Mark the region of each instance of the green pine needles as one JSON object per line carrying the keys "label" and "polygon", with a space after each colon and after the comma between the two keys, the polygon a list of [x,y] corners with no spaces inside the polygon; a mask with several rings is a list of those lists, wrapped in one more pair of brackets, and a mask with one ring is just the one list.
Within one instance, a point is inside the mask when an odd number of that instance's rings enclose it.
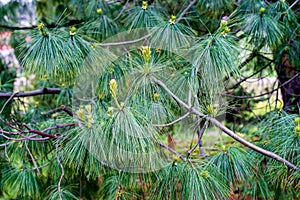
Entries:
{"label": "green pine needles", "polygon": [[[14,20],[9,12],[3,11],[10,6],[13,11],[18,2],[0,5],[0,29],[14,31],[11,44],[18,49],[18,60],[22,68],[19,77],[33,77],[29,85],[24,86],[17,80],[14,68],[1,64],[0,83],[0,199],[55,199],[154,200],[159,199],[178,200],[266,199],[300,199],[300,115],[284,111],[289,102],[288,95],[292,95],[290,102],[299,102],[299,57],[300,53],[299,36],[299,14],[295,12],[300,7],[292,1],[231,0],[187,1],[183,4],[174,0],[167,1],[63,0],[38,1],[35,21],[44,21],[40,24],[25,27],[6,22]],[[266,86],[252,82],[261,79],[274,81]],[[284,103],[283,109],[277,107],[282,99]],[[270,79],[277,76],[279,81]]]}
{"label": "green pine needles", "polygon": [[21,53],[22,61],[22,65],[30,72],[35,74],[40,77],[46,76],[53,80],[58,80],[60,79],[65,82],[73,80],[76,75],[80,72],[80,66],[85,55],[89,52],[89,48],[86,42],[78,36],[75,36],[76,31],[74,29],[69,33],[65,31],[61,30],[55,30],[49,31],[42,22],[38,27],[39,30],[34,32],[31,36],[32,38],[29,43],[22,46],[23,50]]}

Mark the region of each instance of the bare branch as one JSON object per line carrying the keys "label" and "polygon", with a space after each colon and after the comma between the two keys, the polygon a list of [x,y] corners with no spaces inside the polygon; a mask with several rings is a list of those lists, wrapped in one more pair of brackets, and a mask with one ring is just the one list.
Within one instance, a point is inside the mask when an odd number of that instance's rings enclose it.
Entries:
{"label": "bare branch", "polygon": [[13,98],[16,94],[17,93],[13,93],[6,102],[5,102],[0,111],[0,115],[1,114],[7,105]]}
{"label": "bare branch", "polygon": [[43,130],[42,132],[44,132],[55,129],[67,127],[75,126],[75,123],[70,123],[68,124],[56,124],[55,126],[49,127]]}
{"label": "bare branch", "polygon": [[225,133],[237,141],[255,151],[259,153],[274,159],[278,161],[283,163],[290,168],[296,170],[300,169],[294,165],[280,156],[274,153],[261,148],[251,143],[240,137],[235,133],[222,124],[217,120],[214,118],[209,117],[208,119],[216,126],[220,129]]}
{"label": "bare branch", "polygon": [[184,156],[175,150],[164,144],[158,141],[156,142],[162,147],[166,149],[176,155],[183,161],[185,162],[186,161],[186,157],[185,159]]}
{"label": "bare branch", "polygon": [[104,47],[108,46],[112,46],[127,45],[137,43],[144,40],[148,39],[151,35],[152,34],[148,34],[148,35],[142,37],[134,40],[120,42],[108,43],[101,43],[97,45]]}
{"label": "bare branch", "polygon": [[47,134],[43,132],[30,128],[29,126],[24,123],[22,125],[31,132],[34,133],[35,133],[39,135],[44,137],[55,138],[59,138],[59,136],[50,134]]}
{"label": "bare branch", "polygon": [[272,90],[265,93],[259,94],[260,95],[250,96],[238,96],[229,94],[225,94],[225,96],[232,97],[240,99],[244,99],[253,98],[261,97],[267,95],[269,95],[276,91],[280,88],[283,87],[289,83],[300,75],[300,72],[296,74],[291,78],[285,82],[275,89]]}
{"label": "bare branch", "polygon": [[228,90],[237,88],[241,83],[246,81],[248,79],[254,76],[259,73],[263,70],[270,66],[272,63],[272,61],[271,61],[268,63],[260,69],[253,73],[249,76],[246,77],[239,81],[234,85],[232,87],[228,88]]}
{"label": "bare branch", "polygon": [[59,181],[57,185],[59,194],[60,200],[62,200],[62,195],[61,186],[62,180],[64,176],[64,168],[60,159],[58,153],[59,142],[57,140],[56,147],[56,155],[57,161],[59,164],[61,168],[61,172],[62,170],[61,175]]}
{"label": "bare branch", "polygon": [[296,0],[288,9],[289,10],[296,5],[299,1],[300,0]]}
{"label": "bare branch", "polygon": [[183,17],[187,12],[187,11],[198,1],[194,0],[189,3],[189,4],[183,11],[179,16],[176,21],[177,24]]}
{"label": "bare branch", "polygon": [[[191,154],[196,148],[200,143],[202,139],[202,137],[204,133],[204,132],[206,129],[208,125],[208,121],[206,121],[204,125],[200,131],[197,132],[199,132],[198,135],[198,139],[195,145],[189,150],[188,149],[188,153],[187,157],[189,158]],[[198,129],[200,129],[199,127],[198,125]]]}
{"label": "bare branch", "polygon": [[300,169],[294,165],[280,156],[274,153],[261,148],[251,143],[240,137],[235,133],[229,129],[216,119],[205,115],[196,109],[195,108],[191,108],[184,102],[180,99],[175,94],[171,92],[167,86],[162,82],[158,80],[154,79],[154,82],[161,86],[166,92],[180,104],[187,109],[192,111],[192,112],[200,117],[203,117],[207,119],[213,124],[223,131],[225,133],[237,141],[255,151],[261,154],[274,159],[278,161],[283,163],[290,168],[296,170]]}
{"label": "bare branch", "polygon": [[153,124],[154,127],[163,127],[170,126],[184,119],[190,115],[192,113],[188,112],[186,114],[171,122],[166,124]]}
{"label": "bare branch", "polygon": [[27,139],[25,142],[25,146],[28,153],[29,154],[31,159],[33,163],[35,168],[37,169],[38,175],[40,175],[40,171],[37,164],[35,159],[30,150],[28,147],[27,141],[28,143]]}
{"label": "bare branch", "polygon": [[53,109],[48,111],[44,113],[41,114],[44,115],[50,115],[57,112],[64,111],[68,114],[68,115],[73,116],[73,112],[68,107],[64,105],[63,105],[58,108]]}
{"label": "bare branch", "polygon": [[7,98],[13,96],[13,98],[18,97],[25,97],[41,95],[46,94],[59,94],[61,91],[61,89],[57,88],[41,88],[33,91],[21,92],[11,93],[13,92],[0,93],[0,99],[3,98]]}
{"label": "bare branch", "polygon": [[122,15],[122,14],[128,5],[129,1],[130,0],[127,0],[125,4],[122,8],[118,15],[112,20],[115,21]]}

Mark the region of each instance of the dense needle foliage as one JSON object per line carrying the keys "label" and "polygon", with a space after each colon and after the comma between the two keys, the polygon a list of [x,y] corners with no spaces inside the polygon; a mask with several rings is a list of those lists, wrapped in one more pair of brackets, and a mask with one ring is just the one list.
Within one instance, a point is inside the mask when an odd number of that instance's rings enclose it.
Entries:
{"label": "dense needle foliage", "polygon": [[[300,118],[299,114],[300,32],[299,1],[231,0],[154,1],[62,0],[40,0],[31,2],[12,0],[7,3],[0,3],[0,31],[13,31],[9,43],[15,50],[18,63],[9,64],[0,58],[0,199],[169,199],[204,200],[227,199],[300,199]],[[257,79],[277,77],[271,84],[263,85],[246,82],[251,78]],[[28,79],[34,75],[29,85],[13,84],[18,76]],[[21,24],[21,16],[27,14],[31,21],[25,26]],[[253,91],[247,90],[244,84],[253,85]],[[263,105],[263,111],[255,111]]]}

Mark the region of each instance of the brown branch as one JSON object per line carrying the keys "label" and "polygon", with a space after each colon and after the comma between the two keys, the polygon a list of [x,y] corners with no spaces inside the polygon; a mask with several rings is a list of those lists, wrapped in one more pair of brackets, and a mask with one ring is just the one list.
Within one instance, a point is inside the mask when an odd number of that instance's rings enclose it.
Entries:
{"label": "brown branch", "polygon": [[62,180],[65,174],[64,167],[59,157],[58,149],[59,145],[58,141],[57,141],[55,154],[56,154],[57,161],[61,168],[61,175],[58,183],[57,186],[59,194],[60,200],[62,200],[62,193],[61,186]]}
{"label": "brown branch", "polygon": [[206,130],[206,129],[208,125],[208,121],[207,120],[201,130],[199,130],[200,128],[198,125],[197,129],[198,127],[198,139],[195,145],[189,150],[188,150],[187,154],[188,152],[187,157],[189,158],[191,154],[196,148],[199,144],[200,145],[202,138],[203,135],[205,130]]}
{"label": "brown branch", "polygon": [[122,8],[118,15],[112,20],[115,21],[121,16],[128,5],[129,1],[130,0],[127,0],[125,4]]}
{"label": "brown branch", "polygon": [[120,42],[106,43],[101,43],[97,45],[104,47],[108,46],[112,46],[127,45],[137,43],[146,39],[150,37],[152,35],[150,34],[147,35],[142,37],[134,40]]}
{"label": "brown branch", "polygon": [[36,168],[39,176],[41,173],[39,169],[36,161],[28,146],[27,141],[25,141],[25,146],[27,151],[30,156],[31,159],[33,163],[35,168]]}
{"label": "brown branch", "polygon": [[261,154],[274,159],[285,164],[287,166],[292,169],[296,170],[300,169],[298,167],[286,160],[280,156],[272,152],[268,151],[253,144],[240,137],[235,133],[229,129],[216,119],[205,115],[196,109],[195,108],[191,108],[173,93],[167,87],[164,83],[160,81],[153,78],[155,83],[159,85],[171,96],[180,104],[184,107],[200,117],[203,117],[207,119],[225,133],[237,141],[251,149]]}
{"label": "brown branch", "polygon": [[232,97],[240,99],[255,98],[260,97],[271,94],[276,91],[282,87],[283,87],[289,83],[300,75],[300,72],[296,74],[291,78],[285,82],[275,89],[272,90],[265,93],[259,94],[260,95],[250,96],[239,96],[228,94],[224,94],[225,96]]}
{"label": "brown branch", "polygon": [[214,118],[209,117],[208,119],[217,127],[223,131],[225,133],[237,141],[255,151],[259,153],[274,159],[285,164],[287,166],[292,169],[296,170],[300,169],[298,167],[286,160],[280,156],[274,153],[259,147],[251,143],[240,137],[235,133],[222,124],[217,120]]}
{"label": "brown branch", "polygon": [[17,94],[13,93],[6,102],[5,102],[0,111],[0,115],[1,114],[7,105],[13,98],[13,97]]}
{"label": "brown branch", "polygon": [[23,92],[25,91],[13,93],[12,92],[0,93],[0,99],[3,98],[8,98],[12,96],[14,97],[12,98],[19,97],[28,97],[40,95],[47,94],[59,94],[61,91],[61,89],[57,88],[42,88],[35,90],[31,91]]}
{"label": "brown branch", "polygon": [[176,23],[178,23],[183,17],[187,12],[187,11],[198,1],[194,0],[189,3],[189,4],[183,11],[176,20]]}
{"label": "brown branch", "polygon": [[171,122],[166,124],[153,124],[154,127],[163,127],[170,126],[184,119],[190,115],[190,112],[187,112],[186,114]]}
{"label": "brown branch", "polygon": [[185,159],[184,156],[175,150],[164,144],[158,141],[156,142],[162,147],[166,149],[176,155],[183,161],[185,162],[186,161],[186,157]]}
{"label": "brown branch", "polygon": [[68,115],[72,116],[74,115],[70,108],[66,107],[68,106],[63,105],[59,107],[48,111],[41,114],[44,115],[50,115],[57,112],[63,111],[67,113]]}
{"label": "brown branch", "polygon": [[264,66],[260,69],[250,75],[251,76],[246,77],[239,81],[234,85],[229,88],[228,89],[228,90],[238,88],[236,87],[240,86],[241,83],[246,81],[248,79],[252,77],[268,67],[272,64],[272,61],[269,62],[269,63]]}
{"label": "brown branch", "polygon": [[55,129],[67,127],[75,126],[75,123],[70,123],[68,124],[56,124],[55,126],[49,127],[43,130],[42,132],[44,132]]}
{"label": "brown branch", "polygon": [[44,137],[55,138],[60,138],[56,135],[48,134],[45,133],[31,128],[27,125],[23,123],[22,126],[23,126],[30,131],[30,132],[35,133],[39,135]]}
{"label": "brown branch", "polygon": [[299,1],[300,0],[296,0],[288,9],[289,10],[296,5]]}

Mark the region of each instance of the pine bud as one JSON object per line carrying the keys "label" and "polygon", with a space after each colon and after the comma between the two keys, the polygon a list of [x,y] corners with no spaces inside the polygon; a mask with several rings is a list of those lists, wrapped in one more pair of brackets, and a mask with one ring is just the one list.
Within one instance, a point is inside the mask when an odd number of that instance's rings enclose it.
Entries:
{"label": "pine bud", "polygon": [[204,171],[200,173],[200,176],[204,178],[209,178],[210,176],[209,172],[208,171]]}
{"label": "pine bud", "polygon": [[154,93],[153,96],[154,101],[157,102],[159,97],[159,94],[158,93]]}
{"label": "pine bud", "polygon": [[227,27],[225,27],[224,32],[227,33],[231,31],[231,29]]}
{"label": "pine bud", "polygon": [[48,34],[45,29],[45,27],[43,23],[39,23],[41,24],[38,24],[37,28],[40,30],[40,34],[45,37],[49,36],[48,35]]}
{"label": "pine bud", "polygon": [[92,105],[86,105],[85,108],[90,115],[91,113],[92,107],[90,106]]}
{"label": "pine bud", "polygon": [[221,20],[220,25],[222,27],[228,26],[226,25],[228,24],[227,20]]}
{"label": "pine bud", "polygon": [[142,55],[145,59],[146,60],[150,60],[151,54],[151,52],[150,47],[147,46],[143,46],[141,47]]}
{"label": "pine bud", "polygon": [[55,112],[53,115],[52,113],[52,118],[55,119],[57,118],[57,114]]}
{"label": "pine bud", "polygon": [[142,4],[142,9],[146,10],[148,5],[147,2],[148,1],[143,1]]}
{"label": "pine bud", "polygon": [[107,112],[107,113],[111,118],[113,115],[113,107],[108,107]]}
{"label": "pine bud", "polygon": [[260,8],[260,12],[261,14],[265,13],[265,8],[263,7]]}
{"label": "pine bud", "polygon": [[39,30],[43,30],[44,28],[44,24],[43,23],[39,23],[41,24],[37,24],[39,25],[37,26]]}
{"label": "pine bud", "polygon": [[173,25],[175,24],[176,16],[174,15],[172,15],[169,21],[170,24]]}
{"label": "pine bud", "polygon": [[95,11],[100,15],[104,14],[103,13],[102,9],[100,8]]}
{"label": "pine bud", "polygon": [[76,34],[76,29],[77,31],[76,27],[73,26],[70,30],[70,35],[72,36]]}
{"label": "pine bud", "polygon": [[80,108],[80,109],[76,111],[76,114],[81,121],[85,121],[85,117],[84,110]]}
{"label": "pine bud", "polygon": [[113,97],[115,98],[116,97],[117,89],[117,83],[115,79],[111,79],[109,83],[110,87],[110,91]]}

